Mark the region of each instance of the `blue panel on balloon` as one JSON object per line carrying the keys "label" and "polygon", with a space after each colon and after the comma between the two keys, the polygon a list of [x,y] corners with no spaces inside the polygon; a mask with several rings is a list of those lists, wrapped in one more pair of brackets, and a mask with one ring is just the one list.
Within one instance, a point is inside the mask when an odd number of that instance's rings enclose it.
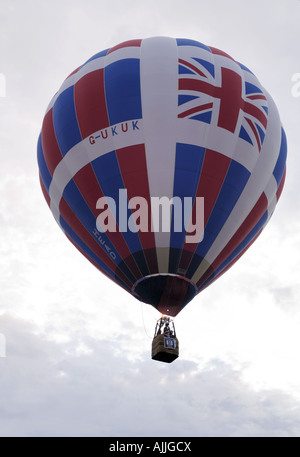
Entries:
{"label": "blue panel on balloon", "polygon": [[107,50],[102,51],[98,53],[97,53],[87,60],[84,65],[85,65],[93,60],[106,56],[108,51],[109,51],[109,49],[105,49]]}
{"label": "blue panel on balloon", "polygon": [[[178,143],[176,149],[176,154],[175,171],[173,196],[180,197],[182,203],[181,208],[173,204],[171,231],[170,246],[178,249],[170,251],[169,267],[169,271],[175,273],[177,269],[177,265],[180,257],[180,251],[184,244],[186,234],[184,216],[184,208],[186,204],[183,197],[187,197],[191,200],[192,198],[191,208],[193,204],[197,189],[204,157],[205,149],[201,147],[187,144]],[[181,231],[174,231],[174,216],[179,217],[177,213],[181,210],[181,220],[177,220],[177,226],[181,227]]]}
{"label": "blue panel on balloon", "polygon": [[49,188],[52,178],[46,163],[42,147],[41,135],[40,135],[38,140],[37,151],[37,157],[40,175],[45,187],[49,193]]}
{"label": "blue panel on balloon", "polygon": [[113,273],[105,263],[101,261],[101,260],[83,241],[74,231],[65,220],[61,215],[60,217],[60,224],[64,231],[81,250],[89,257],[99,266],[111,276],[114,277]]}
{"label": "blue panel on balloon", "polygon": [[75,145],[82,140],[76,114],[74,102],[74,86],[71,86],[62,92],[57,99],[53,107],[53,120],[56,137],[61,151],[62,155],[64,155]]}
{"label": "blue panel on balloon", "polygon": [[[227,174],[211,214],[205,228],[205,235],[203,240],[197,247],[196,252],[199,256],[204,257],[212,245],[234,207],[248,180],[250,176],[250,172],[236,161],[232,160],[229,167]],[[187,272],[188,277],[191,277],[196,270],[198,265],[192,261]]]}
{"label": "blue panel on balloon", "polygon": [[204,44],[200,42],[194,40],[181,38],[176,39],[178,47],[179,46],[193,46],[202,48],[210,52],[211,52],[210,48]]}
{"label": "blue panel on balloon", "polygon": [[110,123],[112,125],[120,123],[124,121],[138,119],[142,118],[140,83],[140,63],[138,59],[124,59],[108,65],[105,69],[105,87],[107,106]]}
{"label": "blue panel on balloon", "polygon": [[239,245],[237,247],[211,276],[201,286],[201,290],[205,287],[232,262],[233,262],[236,257],[248,246],[263,227],[266,222],[268,218],[268,211],[266,211],[255,226]]}
{"label": "blue panel on balloon", "polygon": [[[119,215],[119,190],[125,188],[120,171],[115,151],[113,151],[98,158],[92,162],[93,168],[104,195],[113,198],[116,204],[116,213],[117,223],[120,224]],[[133,254],[142,250],[142,248],[138,234],[130,231],[130,230],[125,231],[122,229],[122,234],[132,254]],[[128,209],[128,202],[126,202],[127,206],[127,213],[126,224],[131,214],[131,210]],[[141,267],[148,275],[149,273],[146,264]]]}
{"label": "blue panel on balloon", "polygon": [[277,162],[274,169],[273,174],[277,182],[278,187],[280,183],[284,172],[286,162],[287,152],[287,141],[285,133],[282,127],[282,131],[281,129],[282,134],[280,150]]}

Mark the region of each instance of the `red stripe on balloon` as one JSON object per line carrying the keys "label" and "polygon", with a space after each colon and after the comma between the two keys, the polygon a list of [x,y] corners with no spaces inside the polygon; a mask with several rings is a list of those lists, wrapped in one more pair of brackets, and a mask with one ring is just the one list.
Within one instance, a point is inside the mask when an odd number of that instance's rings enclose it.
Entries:
{"label": "red stripe on balloon", "polygon": [[[116,150],[116,152],[120,170],[124,185],[127,191],[128,200],[136,196],[143,197],[147,203],[147,214],[143,215],[148,218],[148,228],[146,232],[141,231],[137,232],[140,240],[149,269],[150,273],[156,273],[158,270],[156,255],[154,257],[155,247],[155,238],[154,234],[151,230],[151,202],[148,179],[146,157],[144,144],[140,144]],[[133,210],[133,215],[135,211]]]}
{"label": "red stripe on balloon", "polygon": [[219,255],[212,264],[215,271],[231,254],[240,244],[244,239],[251,231],[259,221],[262,217],[266,211],[268,207],[268,201],[266,195],[263,193],[249,214]]}
{"label": "red stripe on balloon", "polygon": [[[63,197],[60,202],[59,209],[60,213],[63,218],[72,229],[85,244],[92,250],[95,255],[101,259],[112,272],[116,273],[119,269],[107,253],[102,249],[98,243],[80,221],[67,203]],[[126,285],[131,288],[133,284],[120,270],[118,275]]]}
{"label": "red stripe on balloon", "polygon": [[[166,280],[165,286],[157,308],[159,312],[163,314],[167,314],[174,317],[181,311],[184,305],[189,285],[188,281],[178,281],[177,278],[169,276]],[[170,298],[170,292],[172,297]]]}
{"label": "red stripe on balloon", "polygon": [[125,48],[128,47],[140,47],[141,45],[142,40],[140,39],[134,39],[136,40],[132,40],[126,41],[115,46],[110,49],[109,50],[107,54],[109,54],[119,49]]}
{"label": "red stripe on balloon", "polygon": [[[211,266],[212,270],[216,271],[219,267],[232,253],[242,242],[255,226],[264,214],[268,207],[268,201],[266,195],[263,193],[249,214],[239,228],[235,233],[227,244],[214,261]],[[212,271],[207,271],[201,278],[197,283],[197,287],[200,287],[209,277],[212,273]]]}
{"label": "red stripe on balloon", "polygon": [[[210,215],[213,209],[221,189],[230,164],[231,159],[215,151],[207,149],[205,155],[200,177],[195,197],[204,197],[204,231]],[[195,251],[199,243],[189,243],[185,242],[179,265],[179,269],[185,270],[187,269]],[[194,203],[193,212],[195,218],[195,205]]]}
{"label": "red stripe on balloon", "polygon": [[222,56],[228,58],[233,61],[236,62],[230,55],[221,50],[217,48],[211,47],[208,48],[212,51],[212,54]]}
{"label": "red stripe on balloon", "polygon": [[73,71],[69,74],[65,80],[66,80],[72,76],[73,75],[77,73],[81,67],[80,65],[79,67],[78,67]]}
{"label": "red stripe on balloon", "polygon": [[47,191],[43,182],[40,174],[39,173],[39,178],[42,191],[45,199],[49,207],[50,207],[50,197]]}
{"label": "red stripe on balloon", "polygon": [[112,276],[110,275],[88,256],[74,241],[68,234],[65,234],[69,240],[78,250],[84,257],[88,260],[103,274],[118,285],[128,292],[130,292],[130,290],[125,287],[120,282],[116,281],[116,279]]}
{"label": "red stripe on balloon", "polygon": [[237,262],[248,249],[255,241],[261,233],[263,229],[263,227],[251,241],[235,258],[221,271],[214,277],[202,288],[198,286],[199,283],[203,284],[202,279],[198,280],[197,287],[199,287],[199,289],[198,293],[199,293],[209,286],[227,271]]}
{"label": "red stripe on balloon", "polygon": [[277,190],[276,195],[277,201],[278,201],[281,195],[283,188],[285,180],[286,174],[286,167],[285,167],[283,175],[281,181]]}
{"label": "red stripe on balloon", "polygon": [[[78,172],[73,178],[84,199],[95,217],[95,229],[96,227],[96,220],[100,212],[96,207],[98,199],[104,197],[104,194],[94,172],[91,164],[89,163]],[[121,258],[126,259],[125,262],[137,281],[142,275],[134,260],[123,236],[121,232],[111,232],[107,231],[106,234]],[[113,213],[111,216],[114,219]]]}
{"label": "red stripe on balloon", "polygon": [[53,119],[53,108],[51,108],[44,117],[41,134],[42,144],[43,151],[46,163],[50,173],[52,177],[54,172],[54,171],[58,164],[62,159],[63,157],[58,144],[54,128]]}
{"label": "red stripe on balloon", "polygon": [[106,104],[104,81],[104,69],[100,69],[91,72],[82,77],[74,86],[74,96],[76,112],[78,122],[81,134],[83,139],[95,132],[109,126],[109,121]]}

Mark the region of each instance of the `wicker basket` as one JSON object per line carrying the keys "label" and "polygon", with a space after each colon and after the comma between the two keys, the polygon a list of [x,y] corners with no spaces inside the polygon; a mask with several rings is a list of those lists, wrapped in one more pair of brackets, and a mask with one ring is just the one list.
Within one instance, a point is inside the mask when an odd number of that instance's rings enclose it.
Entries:
{"label": "wicker basket", "polygon": [[152,359],[168,363],[170,363],[176,359],[179,355],[179,342],[177,338],[173,338],[167,337],[162,334],[153,337],[152,348]]}

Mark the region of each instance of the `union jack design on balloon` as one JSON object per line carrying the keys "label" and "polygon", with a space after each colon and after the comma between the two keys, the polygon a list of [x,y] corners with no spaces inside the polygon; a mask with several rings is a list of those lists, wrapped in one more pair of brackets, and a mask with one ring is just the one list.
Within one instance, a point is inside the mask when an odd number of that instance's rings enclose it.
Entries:
{"label": "union jack design on balloon", "polygon": [[[42,191],[55,219],[70,241],[101,272],[136,298],[171,316],[175,316],[200,292],[231,267],[247,250],[266,226],[277,204],[284,184],[287,148],[286,138],[274,101],[249,69],[222,51],[192,40],[163,37],[155,37],[129,41],[99,52],[69,75],[51,101],[46,111],[38,143],[38,161]],[[151,231],[151,201],[152,197],[190,199],[193,203],[188,214],[177,216],[171,204],[170,230]],[[199,242],[189,242],[187,224],[182,223],[182,231],[175,230],[177,217],[190,218],[190,227],[195,220],[197,196],[204,199],[203,236]],[[106,213],[115,219],[117,231],[99,231],[97,203],[103,196],[107,202]],[[142,230],[137,209],[127,203],[140,196],[148,205],[149,230]],[[123,218],[135,226],[136,230],[129,230]]]}
{"label": "union jack design on balloon", "polygon": [[[213,111],[215,109],[217,115],[215,121],[218,126],[226,129],[235,134],[238,123],[240,112],[242,112],[241,120],[239,128],[239,137],[253,145],[255,142],[260,151],[264,139],[267,125],[267,117],[268,109],[266,105],[267,100],[261,89],[252,83],[247,81],[247,72],[244,81],[240,75],[232,70],[221,67],[216,67],[220,75],[215,75],[215,67],[212,63],[202,59],[196,58],[192,58],[190,61],[179,59],[179,74],[181,75],[179,81],[179,104],[181,108],[178,117],[185,118],[194,119],[211,124]],[[214,108],[214,100],[219,99],[218,107]],[[211,47],[212,53],[218,52]],[[220,86],[217,84],[220,80]]]}

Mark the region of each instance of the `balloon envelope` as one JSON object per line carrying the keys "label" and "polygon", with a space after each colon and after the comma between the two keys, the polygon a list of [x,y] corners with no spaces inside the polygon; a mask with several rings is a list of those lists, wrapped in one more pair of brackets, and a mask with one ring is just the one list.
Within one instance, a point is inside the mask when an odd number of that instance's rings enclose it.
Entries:
{"label": "balloon envelope", "polygon": [[56,220],[71,242],[103,273],[141,301],[151,304],[161,312],[174,316],[197,294],[227,270],[246,251],[268,222],[278,201],[284,182],[287,145],[275,103],[251,71],[222,51],[192,40],[156,37],[122,43],[94,55],[65,80],[47,108],[38,142],[38,160],[42,190]]}

